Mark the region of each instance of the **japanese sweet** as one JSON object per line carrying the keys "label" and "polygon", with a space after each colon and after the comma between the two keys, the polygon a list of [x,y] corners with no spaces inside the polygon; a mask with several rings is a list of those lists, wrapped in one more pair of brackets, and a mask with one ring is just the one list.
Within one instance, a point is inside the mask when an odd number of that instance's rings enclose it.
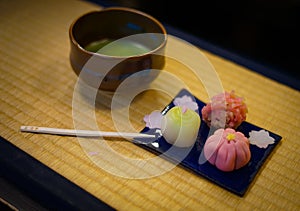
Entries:
{"label": "japanese sweet", "polygon": [[202,115],[202,121],[206,122],[209,127],[220,128],[232,128],[236,129],[242,122],[246,120],[246,114],[249,112],[243,98],[240,97],[235,94],[234,91],[229,92],[221,93],[212,97],[211,102],[207,104],[203,107],[201,111]]}
{"label": "japanese sweet", "polygon": [[175,106],[168,111],[162,118],[161,127],[162,134],[165,139],[168,143],[172,144],[178,147],[188,147],[192,146],[195,142],[197,137],[200,125],[201,120],[199,114],[193,110],[187,107]]}
{"label": "japanese sweet", "polygon": [[231,128],[224,129],[220,128],[214,132],[214,134],[209,137],[206,141],[204,147],[204,155],[207,160],[213,165],[214,165],[219,169],[227,172],[239,169],[246,165],[250,161],[251,155],[249,144],[250,144],[248,138],[243,135],[245,134],[238,132]]}

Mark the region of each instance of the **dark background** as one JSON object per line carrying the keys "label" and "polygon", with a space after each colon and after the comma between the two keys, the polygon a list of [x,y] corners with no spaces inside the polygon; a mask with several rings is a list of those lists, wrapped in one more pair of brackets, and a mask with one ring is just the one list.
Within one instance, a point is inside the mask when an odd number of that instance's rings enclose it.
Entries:
{"label": "dark background", "polygon": [[157,18],[162,22],[188,33],[196,36],[212,44],[227,50],[269,68],[274,76],[276,76],[279,81],[287,84],[294,88],[299,89],[300,83],[300,54],[298,53],[300,33],[299,31],[300,21],[300,0],[271,0],[233,1],[229,0],[225,1],[218,1],[214,0],[206,1],[186,0],[182,1],[160,0],[93,0],[91,1],[106,6],[123,6],[135,8],[145,12]]}

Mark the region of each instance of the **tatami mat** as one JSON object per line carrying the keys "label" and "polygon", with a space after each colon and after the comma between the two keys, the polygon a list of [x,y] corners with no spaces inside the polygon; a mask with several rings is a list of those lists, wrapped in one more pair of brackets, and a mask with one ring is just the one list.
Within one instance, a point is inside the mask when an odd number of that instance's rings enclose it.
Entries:
{"label": "tatami mat", "polygon": [[[101,8],[88,2],[67,0],[59,1],[54,0],[40,1],[36,0],[18,1],[1,0],[0,5],[0,79],[0,135],[57,172],[113,207],[119,210],[199,210],[204,208],[222,210],[300,210],[300,186],[299,182],[300,168],[300,96],[299,92],[262,76],[250,70],[209,53],[203,51],[215,69],[225,90],[235,90],[237,94],[245,98],[249,109],[247,121],[283,136],[281,142],[264,164],[252,184],[248,192],[242,197],[237,196],[205,179],[195,175],[177,166],[171,170],[158,176],[144,179],[128,179],[114,175],[97,166],[83,148],[77,138],[23,133],[19,131],[20,125],[32,125],[52,127],[74,128],[72,108],[74,89],[77,79],[69,63],[69,51],[68,28],[72,21],[83,13]],[[136,97],[129,107],[130,123],[137,132],[144,128],[143,116],[155,109],[160,110],[171,101],[171,97],[156,90],[150,90]],[[208,101],[208,96],[203,86],[192,73],[185,71],[185,67],[169,58],[166,67],[167,71],[174,74],[187,84],[196,97],[204,101]],[[94,109],[98,127],[102,130],[116,130],[109,108],[110,98],[99,96]],[[153,154],[129,142],[108,140],[107,144],[116,152],[132,158],[152,158]],[[175,84],[162,78],[158,83],[159,89],[176,91],[180,88]],[[89,117],[82,111],[78,111],[82,120],[80,126],[89,128]],[[171,42],[178,42],[175,37],[170,37]],[[127,121],[118,126],[126,128]],[[184,53],[185,49],[179,49],[169,46]],[[88,103],[83,97],[81,103]],[[113,156],[107,163],[113,163]]]}

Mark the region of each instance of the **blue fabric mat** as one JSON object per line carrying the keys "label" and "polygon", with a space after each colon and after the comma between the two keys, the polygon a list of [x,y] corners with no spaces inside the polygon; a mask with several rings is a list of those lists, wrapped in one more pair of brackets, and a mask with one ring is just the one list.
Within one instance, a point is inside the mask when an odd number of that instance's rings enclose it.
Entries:
{"label": "blue fabric mat", "polygon": [[[15,146],[0,136],[0,177],[7,180],[9,183],[13,184],[17,187],[29,197],[41,204],[45,209],[54,210],[114,210],[113,208],[103,202],[73,183],[57,173],[50,168]],[[23,207],[19,207],[21,211]]]}

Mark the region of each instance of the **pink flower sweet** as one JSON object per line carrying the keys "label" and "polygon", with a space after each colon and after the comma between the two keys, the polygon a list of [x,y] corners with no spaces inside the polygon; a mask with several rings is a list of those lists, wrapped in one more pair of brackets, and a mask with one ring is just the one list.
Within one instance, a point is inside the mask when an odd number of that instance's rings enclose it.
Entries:
{"label": "pink flower sweet", "polygon": [[232,128],[236,129],[242,122],[246,120],[246,115],[248,112],[247,106],[242,98],[235,95],[234,91],[229,92],[231,93],[227,92],[216,95],[212,98],[210,103],[203,107],[201,111],[202,115],[202,119],[211,127],[220,128]]}
{"label": "pink flower sweet", "polygon": [[203,149],[205,158],[213,165],[214,165],[219,169],[226,172],[235,170],[240,168],[244,166],[250,161],[251,155],[248,138],[244,136],[244,134],[240,132],[236,132],[233,128],[222,129],[222,128],[215,131],[213,135],[212,135],[207,139]]}

